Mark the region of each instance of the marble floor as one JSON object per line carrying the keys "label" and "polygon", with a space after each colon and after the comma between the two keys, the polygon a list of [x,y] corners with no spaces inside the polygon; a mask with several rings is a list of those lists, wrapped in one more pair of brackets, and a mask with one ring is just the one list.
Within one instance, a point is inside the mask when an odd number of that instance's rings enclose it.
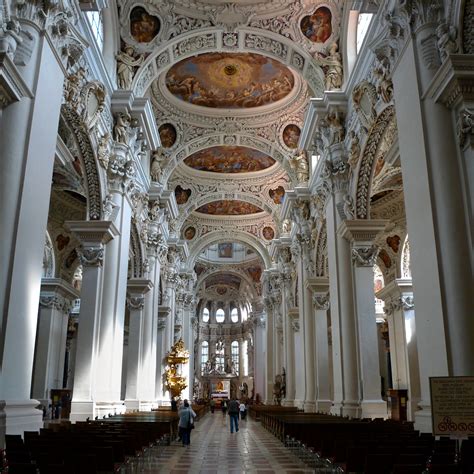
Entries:
{"label": "marble floor", "polygon": [[267,474],[278,473],[298,474],[314,472],[294,456],[271,434],[261,427],[260,423],[249,419],[239,422],[239,432],[231,434],[229,426],[229,418],[218,411],[213,414],[209,413],[196,423],[196,426],[191,435],[191,446],[183,447],[180,442],[175,441],[161,451],[158,457],[154,459],[154,466],[142,471],[148,474],[155,473],[181,474],[192,473],[219,474],[224,473],[250,473]]}

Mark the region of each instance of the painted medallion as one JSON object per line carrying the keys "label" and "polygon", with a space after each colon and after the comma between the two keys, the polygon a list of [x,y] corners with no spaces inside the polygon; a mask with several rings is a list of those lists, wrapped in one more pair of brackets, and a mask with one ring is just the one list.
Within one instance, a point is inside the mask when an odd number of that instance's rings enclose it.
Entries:
{"label": "painted medallion", "polygon": [[188,200],[192,192],[190,189],[183,189],[179,184],[175,189],[175,196],[177,204],[180,205],[185,204]]}
{"label": "painted medallion", "polygon": [[167,123],[163,124],[159,127],[159,132],[161,144],[164,148],[171,148],[175,144],[177,137],[177,133],[175,127],[171,124]]}
{"label": "painted medallion", "polygon": [[133,38],[138,42],[143,43],[147,43],[153,40],[160,30],[160,22],[158,18],[149,14],[143,7],[137,6],[130,11],[130,32]]}
{"label": "painted medallion", "polygon": [[274,238],[275,234],[274,229],[271,227],[267,226],[263,228],[262,233],[263,237],[267,240],[271,240]]}
{"label": "painted medallion", "polygon": [[186,228],[184,232],[184,238],[187,240],[192,240],[194,237],[196,233],[196,231],[195,227],[191,227],[193,226]]}
{"label": "painted medallion", "polygon": [[301,21],[300,25],[302,33],[311,41],[317,43],[323,43],[331,36],[332,30],[331,22],[332,18],[331,11],[326,7],[321,7],[316,9],[312,15],[305,16]]}
{"label": "painted medallion", "polygon": [[293,124],[289,124],[284,129],[282,135],[283,141],[287,147],[292,149],[296,149],[297,147],[301,132],[301,129],[297,125]]}

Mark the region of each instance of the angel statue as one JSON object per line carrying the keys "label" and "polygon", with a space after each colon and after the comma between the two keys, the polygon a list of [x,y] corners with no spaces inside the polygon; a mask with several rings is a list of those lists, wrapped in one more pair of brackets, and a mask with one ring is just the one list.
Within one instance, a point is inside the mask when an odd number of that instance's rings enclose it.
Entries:
{"label": "angel statue", "polygon": [[294,156],[289,158],[289,163],[291,167],[296,173],[298,183],[303,183],[308,181],[309,175],[309,168],[308,161],[304,150]]}
{"label": "angel statue", "polygon": [[135,59],[134,53],[134,49],[131,45],[126,45],[124,51],[119,52],[116,56],[117,64],[117,81],[119,89],[130,90],[133,80],[134,72],[134,68],[138,67],[142,64],[144,60],[144,56],[140,55]]}

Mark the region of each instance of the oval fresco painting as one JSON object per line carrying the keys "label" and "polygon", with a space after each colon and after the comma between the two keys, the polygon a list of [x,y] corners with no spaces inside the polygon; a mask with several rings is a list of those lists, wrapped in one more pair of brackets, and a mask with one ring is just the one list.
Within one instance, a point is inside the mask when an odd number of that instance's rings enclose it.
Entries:
{"label": "oval fresco painting", "polygon": [[284,142],[287,147],[292,149],[296,149],[297,147],[301,132],[301,130],[298,126],[294,124],[290,124],[285,127],[283,131],[282,136]]}
{"label": "oval fresco painting", "polygon": [[204,205],[195,210],[196,212],[213,215],[239,215],[254,214],[258,213],[263,212],[260,208],[252,204],[243,201],[235,200],[219,200]]}
{"label": "oval fresco painting", "polygon": [[138,42],[143,43],[147,43],[153,40],[160,30],[160,22],[158,18],[149,14],[143,7],[137,6],[130,11],[130,32],[133,38]]}
{"label": "oval fresco painting", "polygon": [[217,108],[233,108],[231,109],[258,107],[276,102],[287,96],[294,87],[294,77],[289,69],[277,61],[257,54],[249,53],[206,53],[180,61],[169,70],[166,76],[166,85],[169,91],[178,98],[186,102],[201,106]]}
{"label": "oval fresco painting", "polygon": [[242,173],[262,170],[268,168],[274,164],[275,160],[269,156],[259,151],[244,147],[238,146],[216,146],[194,153],[183,161],[186,165],[197,170],[221,173]]}
{"label": "oval fresco painting", "polygon": [[159,132],[161,144],[164,148],[171,148],[175,144],[177,137],[177,133],[175,127],[171,124],[167,123],[161,125],[158,130]]}
{"label": "oval fresco painting", "polygon": [[184,234],[184,238],[187,240],[192,240],[194,237],[196,233],[196,231],[195,227],[189,227],[185,229]]}
{"label": "oval fresco painting", "polygon": [[267,240],[272,240],[274,237],[275,233],[272,227],[271,227],[268,226],[263,228],[262,233],[263,237]]}
{"label": "oval fresco painting", "polygon": [[326,7],[317,8],[312,15],[305,16],[301,21],[300,27],[303,34],[311,41],[317,43],[323,43],[331,36],[332,30],[331,22],[332,18],[331,11]]}

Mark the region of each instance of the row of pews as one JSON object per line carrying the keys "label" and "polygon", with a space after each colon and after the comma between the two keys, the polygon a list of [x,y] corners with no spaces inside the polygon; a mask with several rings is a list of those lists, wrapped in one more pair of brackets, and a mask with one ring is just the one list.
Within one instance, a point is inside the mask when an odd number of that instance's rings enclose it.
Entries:
{"label": "row of pews", "polygon": [[289,447],[297,450],[309,459],[314,460],[315,466],[325,466],[332,469],[323,472],[379,474],[472,474],[474,470],[474,437],[463,441],[460,445],[454,440],[447,438],[436,439],[431,435],[414,430],[413,423],[379,419],[351,419],[326,414],[304,413],[293,407],[269,406],[258,406],[249,411],[252,417],[260,420],[263,426]]}
{"label": "row of pews", "polygon": [[[178,435],[178,413],[168,409],[148,412],[139,412],[113,416],[108,418],[86,422],[50,424],[48,428],[43,428],[38,432],[25,432],[23,438],[19,435],[6,435],[6,463],[9,474],[87,474],[136,472],[138,466],[146,456],[157,455],[152,451],[157,447],[166,445]],[[206,406],[193,406],[194,411],[200,416],[204,414]]]}

